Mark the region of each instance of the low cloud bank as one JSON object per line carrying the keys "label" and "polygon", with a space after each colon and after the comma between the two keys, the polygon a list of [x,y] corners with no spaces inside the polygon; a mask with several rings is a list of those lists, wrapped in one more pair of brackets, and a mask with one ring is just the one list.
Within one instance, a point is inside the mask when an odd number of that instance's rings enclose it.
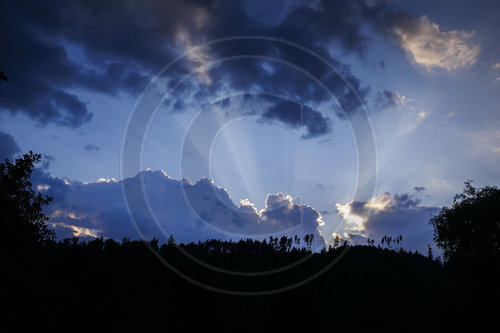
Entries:
{"label": "low cloud bank", "polygon": [[[119,181],[112,179],[100,179],[96,182],[84,183],[52,177],[42,170],[36,170],[33,176],[33,185],[48,195],[54,197],[54,201],[45,209],[50,218],[49,223],[53,226],[59,238],[78,236],[83,237],[108,237],[120,240],[125,237],[133,239],[156,237],[164,241],[172,234],[177,241],[185,242],[216,238],[222,239],[261,238],[283,234],[294,235],[314,234],[317,247],[325,243],[319,228],[323,223],[321,214],[310,206],[294,203],[291,196],[280,193],[267,195],[264,209],[258,210],[249,200],[243,200],[238,204],[234,203],[226,189],[215,185],[211,179],[204,178],[194,183],[184,179],[179,181],[169,177],[162,171],[142,171],[134,177]],[[138,231],[131,221],[123,199],[122,186],[134,189],[130,193],[141,193],[141,177],[144,185],[144,190],[150,205],[150,211],[135,211]]]}
{"label": "low cloud bank", "polygon": [[440,208],[436,207],[421,206],[421,200],[416,198],[412,195],[406,194],[396,194],[392,197],[389,192],[379,197],[375,197],[365,202],[353,201],[343,204],[336,204],[338,214],[343,218],[346,223],[346,237],[354,239],[357,242],[362,242],[369,238],[379,241],[385,235],[394,237],[400,235],[404,236],[402,246],[407,249],[416,250],[422,253],[426,253],[428,244],[433,245],[433,228],[429,225],[428,221],[431,216],[439,212]]}

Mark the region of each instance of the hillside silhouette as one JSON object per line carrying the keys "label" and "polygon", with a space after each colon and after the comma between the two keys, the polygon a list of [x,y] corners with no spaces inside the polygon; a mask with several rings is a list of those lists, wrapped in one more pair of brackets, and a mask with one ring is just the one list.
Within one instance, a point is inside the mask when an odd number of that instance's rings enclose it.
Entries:
{"label": "hillside silhouette", "polygon": [[[476,189],[468,182],[463,194],[457,196],[452,207],[444,209],[430,221],[435,226],[437,243],[443,250],[445,262],[434,258],[430,250],[427,255],[404,250],[402,237],[384,237],[380,241],[368,240],[367,245],[353,245],[340,241],[318,253],[311,251],[311,237],[273,237],[260,241],[250,239],[237,241],[209,240],[186,244],[176,244],[174,237],[162,245],[158,240],[120,240],[98,238],[88,241],[73,238],[57,240],[45,223],[42,206],[50,204],[50,198],[41,196],[32,189],[28,178],[41,156],[30,152],[14,162],[0,163],[2,250],[2,299],[4,306],[2,325],[20,330],[35,325],[39,330],[66,331],[221,331],[261,331],[268,332],[325,330],[335,332],[367,331],[372,332],[404,332],[443,331],[489,328],[494,331],[499,328],[497,319],[499,290],[498,231],[498,189],[494,187]],[[188,276],[214,289],[240,291],[237,295],[218,292],[197,286],[181,276]],[[298,283],[296,288],[273,294],[254,294]],[[326,267],[325,272],[304,284],[300,283]]]}

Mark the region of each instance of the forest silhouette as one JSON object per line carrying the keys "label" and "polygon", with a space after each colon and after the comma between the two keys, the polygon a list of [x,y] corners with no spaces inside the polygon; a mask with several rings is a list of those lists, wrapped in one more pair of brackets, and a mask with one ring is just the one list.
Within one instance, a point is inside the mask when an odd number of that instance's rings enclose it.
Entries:
{"label": "forest silhouette", "polygon": [[[99,238],[88,240],[73,238],[58,240],[46,223],[49,218],[42,213],[43,206],[50,204],[51,199],[33,190],[29,177],[42,156],[31,152],[12,162],[0,163],[0,198],[2,241],[2,298],[4,305],[2,327],[49,329],[55,331],[119,330],[124,331],[184,331],[192,329],[226,331],[309,331],[324,330],[336,332],[364,331],[383,332],[444,331],[470,329],[479,330],[484,326],[494,331],[500,328],[496,317],[498,312],[500,265],[500,189],[488,186],[478,189],[467,182],[463,193],[456,195],[451,207],[445,207],[429,221],[434,227],[436,244],[443,250],[444,258],[434,258],[430,245],[427,254],[405,250],[403,236],[385,236],[379,241],[368,239],[366,245],[353,245],[338,238],[330,247],[318,252],[312,251],[313,235],[272,237],[265,240],[244,239],[237,241],[209,240],[177,245],[173,235],[164,245],[157,240],[118,240]],[[197,286],[174,272],[172,268],[214,289],[236,290],[253,296],[225,294]],[[299,286],[279,293],[258,295],[260,291],[274,289],[295,284]],[[325,272],[307,283],[300,283],[325,267],[329,267]]]}

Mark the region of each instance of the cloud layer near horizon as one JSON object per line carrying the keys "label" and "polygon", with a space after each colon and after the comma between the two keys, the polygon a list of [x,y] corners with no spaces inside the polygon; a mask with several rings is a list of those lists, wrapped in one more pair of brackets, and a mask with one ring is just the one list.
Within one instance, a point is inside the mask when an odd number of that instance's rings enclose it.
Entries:
{"label": "cloud layer near horizon", "polygon": [[[46,208],[46,213],[51,217],[49,221],[60,238],[76,236],[85,237],[103,236],[120,240],[124,237],[135,239],[142,238],[149,239],[156,237],[164,241],[172,234],[178,240],[184,242],[203,240],[208,238],[235,239],[248,237],[257,238],[266,238],[271,234],[283,234],[296,235],[315,234],[317,247],[325,243],[319,229],[323,223],[321,214],[311,207],[294,203],[291,197],[280,193],[267,195],[264,209],[258,210],[247,199],[235,205],[225,189],[217,186],[208,178],[202,179],[193,184],[187,180],[178,181],[170,178],[162,171],[143,171],[135,177],[121,181],[101,179],[99,181],[85,184],[51,177],[41,169],[34,173],[33,182],[35,187],[54,198],[54,202]],[[141,185],[141,176],[144,183],[144,189],[151,206],[152,215],[147,211],[135,212],[134,216],[140,217],[136,222],[140,233],[136,230],[131,221],[122,197],[122,185],[132,189],[132,193],[140,193]]]}
{"label": "cloud layer near horizon", "polygon": [[355,239],[359,238],[363,239],[370,238],[378,241],[385,235],[393,237],[402,235],[404,240],[402,244],[404,248],[417,250],[422,253],[426,253],[427,245],[433,245],[433,229],[428,222],[431,216],[439,212],[440,208],[436,207],[429,207],[420,205],[420,200],[409,194],[396,194],[392,196],[388,193],[379,197],[375,197],[366,202],[352,201],[345,204],[336,204],[337,211],[347,223],[346,233],[345,237]]}
{"label": "cloud layer near horizon", "polygon": [[[133,239],[157,237],[164,242],[172,234],[180,243],[214,238],[219,239],[266,238],[270,235],[297,235],[314,234],[318,248],[326,244],[320,227],[324,224],[321,214],[313,207],[293,202],[293,198],[282,193],[268,194],[264,209],[259,210],[246,199],[235,205],[226,189],[215,185],[211,179],[205,178],[193,183],[185,179],[180,181],[170,178],[162,171],[143,171],[135,177],[119,181],[112,179],[100,179],[96,182],[84,183],[52,177],[42,169],[36,169],[33,178],[33,184],[38,190],[55,198],[53,203],[45,211],[50,217],[49,224],[53,226],[59,238],[72,237],[105,237],[119,240],[125,237]],[[425,252],[428,244],[433,244],[433,231],[427,220],[439,211],[438,207],[420,206],[420,200],[409,194],[385,194],[365,202],[354,201],[337,205],[337,212],[345,222],[342,238],[363,244],[369,238],[379,241],[383,236],[404,236],[403,248]],[[132,223],[122,197],[122,185],[132,189],[131,193],[141,193],[141,177],[153,215],[148,211],[134,211],[139,232]]]}

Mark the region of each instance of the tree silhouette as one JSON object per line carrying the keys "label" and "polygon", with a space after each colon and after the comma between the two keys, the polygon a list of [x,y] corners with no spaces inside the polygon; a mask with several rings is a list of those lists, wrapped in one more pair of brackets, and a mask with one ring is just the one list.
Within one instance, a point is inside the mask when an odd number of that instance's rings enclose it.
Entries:
{"label": "tree silhouette", "polygon": [[340,236],[338,235],[336,235],[334,239],[333,247],[336,248],[338,248],[340,246],[341,240]]}
{"label": "tree silhouette", "polygon": [[32,184],[29,180],[35,164],[41,161],[41,155],[30,152],[17,159],[12,164],[7,158],[4,163],[0,163],[0,222],[2,233],[2,245],[21,247],[43,244],[53,241],[55,238],[54,232],[46,226],[46,222],[49,218],[43,214],[42,207],[50,202],[52,198],[47,196],[43,196],[32,189]]}
{"label": "tree silhouette", "polygon": [[306,234],[303,239],[304,239],[304,241],[306,245],[306,249],[309,250],[310,248],[310,243],[311,239],[310,238],[310,234]]}
{"label": "tree silhouette", "polygon": [[[498,275],[478,269],[474,280],[455,270],[453,265],[441,265],[415,252],[401,250],[402,236],[383,236],[377,249],[374,239],[367,239],[369,246],[351,245],[336,234],[330,251],[314,252],[314,234],[302,235],[305,247],[298,246],[302,240],[297,236],[270,237],[262,241],[251,239],[228,240],[212,239],[188,243],[176,242],[172,234],[160,247],[160,239],[154,238],[148,242],[125,238],[120,242],[100,237],[92,240],[81,240],[75,237],[52,243],[53,233],[45,224],[46,218],[40,209],[51,200],[33,191],[29,177],[42,156],[30,153],[12,163],[0,164],[0,190],[2,245],[11,247],[1,250],[4,285],[2,296],[10,306],[6,317],[9,324],[18,326],[30,318],[36,318],[39,328],[56,330],[71,327],[74,311],[88,311],[94,319],[91,324],[110,329],[128,331],[183,329],[202,330],[210,325],[217,329],[237,326],[244,322],[250,332],[269,328],[285,330],[289,327],[313,330],[331,330],[333,326],[322,326],[333,319],[337,330],[382,331],[387,332],[416,331],[431,324],[437,327],[462,327],[465,320],[475,325],[479,322],[495,325],[497,308],[490,305],[499,298]],[[471,239],[468,251],[483,238],[472,238],[481,227],[481,237],[492,237],[488,254],[498,248],[498,241],[490,226],[498,226],[498,188],[488,188],[484,191],[466,187],[466,194],[457,196],[454,205],[433,220],[439,228],[451,223],[439,237],[451,237],[462,222],[461,242]],[[241,273],[263,272],[283,267],[291,267],[276,274],[259,276],[259,281],[247,279],[243,287],[260,292],[263,286],[290,285],[310,276],[340,258],[334,269],[326,270],[321,277],[288,292],[253,299],[249,302],[236,302],[223,293],[201,292],[162,264],[150,251],[151,246],[172,267],[211,286],[238,287],[233,281],[203,265],[194,265],[186,252],[210,266]],[[19,244],[27,243],[41,245],[19,257]],[[297,303],[314,305],[313,310],[305,316]],[[378,301],[367,305],[358,300],[368,296]],[[96,294],[100,297],[73,297],[76,289],[84,295]],[[487,301],[479,302],[476,295],[480,295]],[[316,314],[321,320],[311,320]],[[360,281],[366,286],[359,289]],[[484,253],[476,249],[475,255]],[[193,321],[193,316],[203,319]],[[343,302],[331,302],[339,298]]]}
{"label": "tree silhouette", "polygon": [[428,253],[427,257],[431,260],[433,260],[434,256],[433,258],[432,246],[431,248],[430,244],[428,244]]}
{"label": "tree silhouette", "polygon": [[450,208],[445,206],[438,215],[431,218],[430,223],[434,228],[434,239],[438,246],[443,249],[445,260],[483,263],[500,262],[500,189],[494,186],[488,186],[478,189],[472,186],[472,181],[466,181],[463,193],[456,195]]}
{"label": "tree silhouette", "polygon": [[8,81],[8,78],[3,71],[0,70],[0,81]]}

